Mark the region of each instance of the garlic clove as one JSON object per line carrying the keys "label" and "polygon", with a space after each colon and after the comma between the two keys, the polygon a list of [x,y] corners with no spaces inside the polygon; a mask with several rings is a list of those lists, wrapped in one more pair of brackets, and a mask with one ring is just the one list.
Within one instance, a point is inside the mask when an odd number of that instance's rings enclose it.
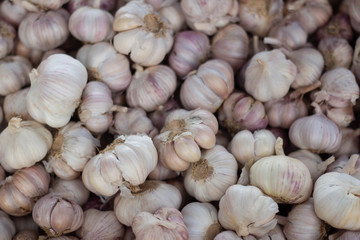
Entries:
{"label": "garlic clove", "polygon": [[77,203],[81,206],[85,204],[88,201],[90,193],[86,188],[80,178],[79,178],[72,180],[65,180],[58,178],[56,178],[52,183],[50,191],[51,192],[62,197],[73,201]]}
{"label": "garlic clove", "polygon": [[193,162],[195,158],[197,162],[201,155],[200,149],[196,142],[194,140],[191,135],[182,134],[184,135],[180,135],[175,138],[174,139],[174,149],[177,155],[182,159],[188,162]]}

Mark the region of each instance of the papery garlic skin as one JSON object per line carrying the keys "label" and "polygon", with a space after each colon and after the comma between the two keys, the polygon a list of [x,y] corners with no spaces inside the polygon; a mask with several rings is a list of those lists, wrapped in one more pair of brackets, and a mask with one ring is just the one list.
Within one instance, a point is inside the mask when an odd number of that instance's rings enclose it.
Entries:
{"label": "papery garlic skin", "polygon": [[52,183],[50,191],[55,194],[67,199],[71,200],[77,203],[81,206],[85,204],[88,201],[90,193],[85,187],[81,179],[82,178],[79,178],[71,180],[65,180],[58,178],[56,178]]}
{"label": "papery garlic skin", "polygon": [[1,132],[0,137],[0,146],[1,164],[5,170],[12,172],[16,169],[19,169],[32,166],[33,165],[44,158],[50,148],[53,141],[52,133],[42,125],[35,121],[22,121],[22,118],[13,117],[9,122],[8,127]]}
{"label": "papery garlic skin", "polygon": [[334,154],[337,157],[344,155],[348,155],[355,154],[359,153],[359,149],[360,145],[359,143],[360,139],[358,138],[360,133],[360,130],[356,129],[357,130],[350,128],[341,128],[342,139],[341,146]]}
{"label": "papery garlic skin", "polygon": [[162,18],[158,13],[154,12],[152,6],[139,1],[132,1],[117,10],[113,24],[113,29],[116,33],[113,42],[115,49],[122,54],[129,54],[132,61],[143,66],[151,66],[159,64],[170,50],[173,43],[173,31],[168,23],[166,19]]}
{"label": "papery garlic skin", "polygon": [[196,72],[188,75],[181,87],[180,92],[180,98],[181,102],[186,109],[190,110],[198,108],[202,108],[214,113],[220,106],[226,98],[230,95],[234,88],[234,74],[230,65],[223,60],[217,59],[211,59],[200,65]]}
{"label": "papery garlic skin", "polygon": [[242,240],[244,239],[240,237],[233,231],[228,230],[224,231],[216,235],[217,236],[213,239],[216,240]]}
{"label": "papery garlic skin", "polygon": [[328,38],[324,38],[319,42],[318,47],[319,51],[321,52],[324,57],[326,69],[329,70],[337,68],[349,68],[349,67],[352,62],[353,49],[349,43],[345,39],[336,37],[326,37]]}
{"label": "papery garlic skin", "polygon": [[26,46],[19,40],[16,42],[15,49],[15,54],[26,58],[31,62],[34,67],[38,66],[42,59],[44,52],[40,50],[32,49]]}
{"label": "papery garlic skin", "polygon": [[359,28],[360,20],[360,13],[359,15],[360,6],[359,2],[355,0],[350,0],[349,3],[349,14],[351,22],[352,27],[358,32],[360,32],[360,26]]}
{"label": "papery garlic skin", "polygon": [[11,24],[16,27],[20,24],[21,20],[24,18],[27,13],[26,9],[20,4],[19,5],[17,1],[15,4],[13,0],[4,0],[0,5],[0,14],[5,21]]}
{"label": "papery garlic skin", "polygon": [[219,206],[219,214],[218,212],[219,221],[225,229],[237,231],[236,232],[238,236],[246,236],[250,234],[260,237],[268,232],[276,226],[277,222],[274,215],[278,212],[278,205],[273,199],[263,194],[257,187],[251,186],[244,186],[236,184],[228,188],[224,196],[220,199]]}
{"label": "papery garlic skin", "polygon": [[317,30],[317,39],[322,39],[326,37],[340,37],[345,39],[350,42],[351,41],[352,41],[354,36],[352,28],[350,23],[350,19],[348,15],[340,12],[331,17],[331,18],[326,25]]}
{"label": "papery garlic skin", "polygon": [[2,20],[0,20],[0,59],[4,57],[10,53],[14,47],[14,42],[16,34],[16,33],[15,29],[11,25],[6,22]]}
{"label": "papery garlic skin", "polygon": [[27,4],[32,4],[40,8],[41,9],[50,9],[55,10],[60,8],[70,0],[27,0],[25,1],[29,3]]}
{"label": "papery garlic skin", "polygon": [[87,81],[87,75],[86,68],[77,60],[65,54],[54,54],[41,63],[37,69],[33,69],[30,74],[31,86],[27,98],[27,109],[30,115],[36,120],[41,123],[45,123],[52,127],[57,128],[65,126],[69,121],[73,113],[80,103],[80,98]]}
{"label": "papery garlic skin", "polygon": [[3,108],[6,121],[9,121],[12,117],[16,117],[17,116],[24,120],[32,120],[32,118],[28,112],[26,108],[26,97],[28,92],[30,88],[28,87],[20,90],[11,94],[8,94],[4,99]]}
{"label": "papery garlic skin", "polygon": [[171,170],[163,166],[163,165],[159,160],[158,163],[154,170],[149,174],[148,179],[151,180],[166,180],[176,178],[179,174],[178,172]]}
{"label": "papery garlic skin", "polygon": [[181,212],[175,208],[160,208],[153,214],[146,212],[141,212],[136,215],[133,220],[132,224],[132,228],[137,240],[150,240],[155,239],[161,236],[161,239],[168,240],[176,239],[179,240],[188,240],[188,231],[185,225]]}
{"label": "papery garlic skin", "polygon": [[[94,5],[97,0],[70,0],[68,4],[67,5],[67,9],[68,9],[70,13],[72,13],[79,8],[83,6],[94,6]],[[99,7],[101,9],[103,9],[110,12],[115,9],[116,5],[115,0],[100,0]]]}
{"label": "papery garlic skin", "polygon": [[174,32],[178,32],[185,28],[186,26],[185,21],[185,17],[180,5],[181,4],[177,1],[175,1],[170,5],[171,4],[164,6],[157,10],[160,14],[162,16],[168,20],[170,25]]}
{"label": "papery garlic skin", "polygon": [[13,222],[5,212],[1,211],[0,212],[0,231],[2,234],[1,238],[5,240],[10,240],[15,235],[16,231],[15,225]]}
{"label": "papery garlic skin", "polygon": [[353,107],[350,103],[347,107],[339,108],[334,108],[327,106],[325,106],[325,109],[326,115],[329,119],[333,121],[340,127],[348,127],[353,120],[355,120],[354,112]]}

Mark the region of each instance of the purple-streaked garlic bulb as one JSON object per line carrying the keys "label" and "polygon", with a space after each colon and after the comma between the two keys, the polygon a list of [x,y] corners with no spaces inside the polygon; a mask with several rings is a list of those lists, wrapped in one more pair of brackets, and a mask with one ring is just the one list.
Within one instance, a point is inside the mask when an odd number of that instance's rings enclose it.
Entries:
{"label": "purple-streaked garlic bulb", "polygon": [[329,70],[337,68],[349,68],[350,64],[352,63],[353,49],[346,39],[336,37],[328,37],[321,39],[318,45],[318,49],[322,54],[324,58],[325,62],[326,69]]}
{"label": "purple-streaked garlic bulb", "polygon": [[336,13],[338,14],[333,15],[329,21],[326,25],[318,29],[317,34],[317,39],[320,40],[326,37],[338,37],[343,38],[348,41],[352,41],[353,37],[353,31],[351,27],[350,20],[349,16],[345,14],[341,13]]}
{"label": "purple-streaked garlic bulb", "polygon": [[14,27],[8,23],[2,20],[0,20],[0,59],[4,57],[10,53],[13,50],[14,46],[14,41],[16,36],[16,32]]}

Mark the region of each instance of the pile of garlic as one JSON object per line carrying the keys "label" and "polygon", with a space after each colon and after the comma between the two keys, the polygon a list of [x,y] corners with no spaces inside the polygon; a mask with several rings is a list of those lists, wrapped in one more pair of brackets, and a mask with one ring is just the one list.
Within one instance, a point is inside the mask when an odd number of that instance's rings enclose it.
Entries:
{"label": "pile of garlic", "polygon": [[112,239],[247,240],[360,239],[360,234],[360,113],[360,0],[28,0],[2,0],[0,4],[0,223],[1,239]]}

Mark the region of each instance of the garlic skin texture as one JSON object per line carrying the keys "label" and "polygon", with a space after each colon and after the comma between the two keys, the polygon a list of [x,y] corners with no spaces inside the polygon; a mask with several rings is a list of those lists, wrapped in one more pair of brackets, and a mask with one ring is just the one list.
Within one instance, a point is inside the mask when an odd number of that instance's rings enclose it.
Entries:
{"label": "garlic skin texture", "polygon": [[30,48],[43,51],[47,51],[55,48],[59,46],[65,42],[69,35],[68,24],[69,13],[64,9],[60,9],[53,11],[28,13],[25,17],[21,22],[19,26],[18,33],[19,38],[24,45]]}
{"label": "garlic skin texture", "polygon": [[70,0],[26,0],[27,4],[28,4],[36,8],[45,9],[50,9],[55,10],[60,8]]}
{"label": "garlic skin texture", "polygon": [[358,207],[360,203],[359,202],[360,180],[357,179],[345,173],[329,172],[331,173],[326,173],[319,177],[314,186],[313,199],[314,197],[314,207],[316,215],[333,227],[341,229],[352,230],[360,230],[360,212]]}
{"label": "garlic skin texture", "polygon": [[[33,66],[38,66],[41,61],[44,53],[43,51],[29,48],[23,44],[19,39],[17,42],[16,40],[15,50],[14,48],[16,56],[21,56],[26,58],[27,59],[31,62]],[[28,74],[27,75],[28,77]]]}
{"label": "garlic skin texture", "polygon": [[6,22],[2,20],[0,20],[0,59],[1,59],[10,53],[14,47],[14,41],[16,36],[16,32],[13,26]]}
{"label": "garlic skin texture", "polygon": [[82,225],[76,232],[77,236],[82,239],[101,239],[106,240],[117,239],[121,239],[125,233],[125,229],[123,225],[119,223],[119,222],[116,218],[114,211],[102,211],[95,209],[89,209],[84,212],[84,221]]}
{"label": "garlic skin texture", "polygon": [[9,122],[8,127],[3,130],[0,135],[0,146],[1,164],[6,171],[13,172],[14,170],[32,166],[37,162],[43,159],[52,145],[53,138],[49,130],[48,130],[42,125],[35,121],[22,121],[22,119],[14,116]]}
{"label": "garlic skin texture", "polygon": [[220,232],[222,227],[219,223],[218,218],[218,211],[213,205],[209,203],[192,202],[183,207],[181,211],[183,216],[184,222],[188,230],[189,235],[189,239],[213,239]]}
{"label": "garlic skin texture", "polygon": [[244,239],[240,237],[233,231],[228,230],[224,231],[216,235],[217,236],[213,239],[216,240],[242,240]]}
{"label": "garlic skin texture", "polygon": [[348,42],[348,41],[342,38],[336,37],[326,37],[328,38],[324,38],[319,42],[318,47],[319,51],[321,52],[324,57],[326,69],[329,70],[337,68],[349,68],[352,62],[353,50],[351,46]]}
{"label": "garlic skin texture", "polygon": [[70,33],[77,39],[83,42],[90,43],[95,43],[109,40],[113,35],[112,25],[114,18],[110,13],[104,10],[91,7],[87,6],[84,6],[79,8],[71,14],[68,25]]}
{"label": "garlic skin texture", "polygon": [[0,210],[0,232],[2,233],[2,237],[1,238],[5,240],[10,240],[16,234],[16,230],[14,222],[12,221],[6,213]]}
{"label": "garlic skin texture", "polygon": [[216,145],[214,148],[202,151],[200,160],[194,163],[192,163],[185,173],[184,178],[184,185],[187,192],[199,201],[203,202],[218,201],[225,193],[226,189],[237,182],[237,170],[238,168],[237,163],[233,155],[227,151],[222,145]]}
{"label": "garlic skin texture", "polygon": [[151,5],[138,1],[132,1],[117,10],[113,24],[113,30],[118,33],[114,36],[113,44],[116,50],[122,54],[130,55],[131,60],[140,65],[145,66],[153,66],[159,64],[164,58],[166,54],[170,51],[173,44],[173,31],[169,23],[157,13],[153,11],[153,9]]}
{"label": "garlic skin texture", "polygon": [[13,117],[19,117],[24,120],[32,120],[32,118],[28,112],[26,108],[26,97],[30,88],[31,87],[27,87],[10,94],[6,95],[4,99],[3,108],[6,121],[8,121]]}
{"label": "garlic skin texture", "polygon": [[54,137],[54,141],[47,156],[47,162],[44,163],[48,171],[56,174],[61,179],[69,180],[77,178],[83,170],[86,164],[96,153],[96,146],[100,146],[99,140],[93,137],[88,129],[82,126],[81,122],[69,122],[66,126],[60,129]]}
{"label": "garlic skin texture", "polygon": [[0,70],[1,74],[0,79],[0,96],[5,96],[9,94],[13,93],[19,90],[30,83],[29,74],[32,68],[32,65],[29,60],[21,56],[8,56],[0,60]]}
{"label": "garlic skin texture", "polygon": [[180,173],[177,172],[169,169],[163,166],[163,165],[159,160],[157,164],[157,165],[153,171],[149,174],[148,179],[151,180],[167,180],[176,178]]}
{"label": "garlic skin texture", "polygon": [[359,129],[345,128],[341,128],[342,140],[341,144],[341,148],[333,154],[337,157],[339,157],[343,155],[347,155],[356,154],[360,152],[360,148],[359,150],[360,144],[360,139],[358,138],[360,135],[360,131]]}
{"label": "garlic skin texture", "polygon": [[171,240],[175,239],[180,240],[188,240],[188,231],[185,225],[181,212],[175,208],[160,208],[153,214],[146,212],[141,212],[136,215],[133,220],[132,224],[132,228],[135,235],[136,239],[141,240],[150,240],[159,238],[161,235],[161,239],[166,240]]}
{"label": "garlic skin texture", "polygon": [[260,52],[253,56],[250,61],[245,71],[245,87],[246,91],[250,94],[256,99],[263,102],[284,97],[288,93],[290,86],[295,79],[297,71],[296,65],[285,57],[281,50],[275,49],[275,50]]}
{"label": "garlic skin texture", "polygon": [[354,36],[352,28],[350,23],[350,19],[348,15],[341,12],[341,11],[338,13],[333,15],[326,25],[317,30],[317,39],[321,40],[322,39],[328,37],[340,37],[345,39],[350,42],[351,41],[352,41]]}
{"label": "garlic skin texture", "polygon": [[130,64],[128,58],[121,54],[116,52],[114,48],[110,43],[106,42],[101,42],[92,45],[88,44],[81,47],[76,54],[76,58],[87,68],[89,79],[94,80],[101,81],[105,83],[111,90],[113,92],[121,91],[127,88],[131,81],[131,77]]}
{"label": "garlic skin texture", "polygon": [[360,32],[360,26],[359,28],[360,20],[360,16],[359,12],[360,8],[360,3],[358,1],[354,0],[350,0],[349,3],[349,14],[351,22],[351,24],[355,31]]}
{"label": "garlic skin texture", "polygon": [[82,178],[79,178],[71,180],[65,180],[58,178],[56,178],[52,183],[51,185],[50,192],[60,196],[67,199],[71,200],[77,203],[81,206],[85,204],[88,201],[90,193],[85,187],[81,179]]}
{"label": "garlic skin texture", "polygon": [[14,1],[12,0],[4,0],[0,5],[0,14],[4,20],[8,23],[9,23],[15,27],[17,27],[20,23],[27,13],[27,10],[20,4],[14,3]]}
{"label": "garlic skin texture", "polygon": [[139,66],[136,71],[131,80],[130,84],[126,90],[126,98],[127,104],[131,107],[138,107],[143,109],[148,112],[156,110],[156,108],[165,103],[176,90],[177,81],[175,72],[169,67],[165,65],[157,65],[144,69]]}
{"label": "garlic skin texture", "polygon": [[231,94],[234,89],[234,73],[230,65],[223,60],[217,59],[211,59],[200,65],[196,72],[188,75],[180,89],[180,100],[184,107],[189,110],[200,108],[205,109],[213,113],[218,109],[226,98]]}
{"label": "garlic skin texture", "polygon": [[100,0],[99,3],[95,2],[98,0],[70,0],[68,4],[67,5],[67,9],[68,9],[70,13],[72,13],[79,8],[83,6],[94,6],[94,4],[98,4],[99,4],[98,8],[103,9],[110,12],[114,10],[116,7],[116,1],[114,0]]}
{"label": "garlic skin texture", "polygon": [[133,222],[134,218],[138,213],[143,212],[155,213],[159,208],[169,207],[179,209],[182,199],[181,193],[176,187],[161,181],[148,180],[141,184],[137,190],[131,193],[131,196],[124,196],[120,193],[117,194],[114,200],[114,209],[117,219],[123,224],[127,226],[131,226]]}
{"label": "garlic skin texture", "polygon": [[51,127],[56,128],[65,126],[69,121],[73,113],[80,103],[81,95],[87,81],[87,75],[86,68],[77,60],[68,55],[62,54],[54,54],[41,63],[37,69],[33,69],[30,74],[31,86],[27,96],[27,109],[30,115],[37,121],[41,123],[45,123]]}
{"label": "garlic skin texture", "polygon": [[224,196],[220,199],[218,216],[220,224],[226,229],[231,230],[235,230],[238,236],[246,236],[250,234],[260,237],[268,232],[276,226],[277,221],[274,217],[278,210],[278,205],[273,199],[264,195],[256,186],[245,186],[237,184],[228,188]]}

